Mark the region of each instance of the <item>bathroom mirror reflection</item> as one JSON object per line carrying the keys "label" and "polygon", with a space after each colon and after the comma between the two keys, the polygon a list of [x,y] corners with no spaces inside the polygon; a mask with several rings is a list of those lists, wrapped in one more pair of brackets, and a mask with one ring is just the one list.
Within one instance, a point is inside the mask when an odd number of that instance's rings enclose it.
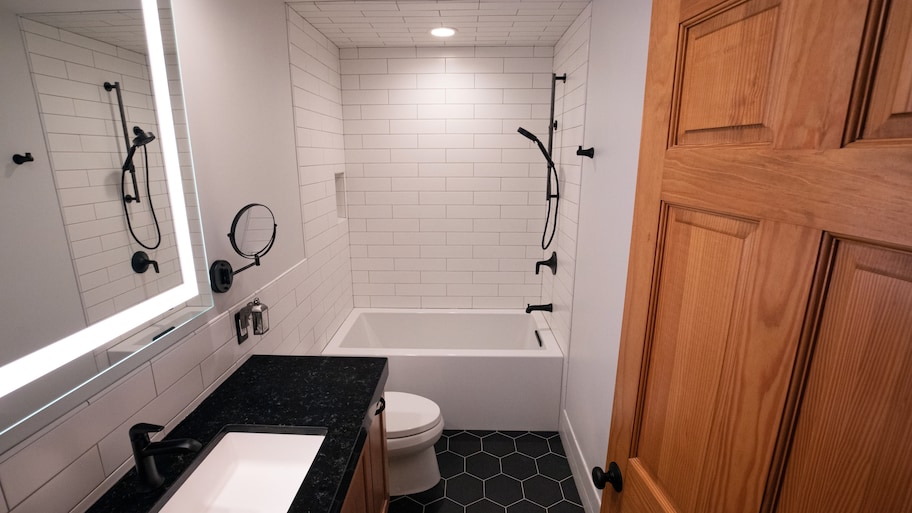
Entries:
{"label": "bathroom mirror reflection", "polygon": [[[155,353],[154,345],[167,345],[167,334],[212,306],[204,265],[205,260],[169,4],[135,0],[0,0],[2,123],[0,179],[0,224],[7,242],[0,251],[0,261],[6,270],[0,277],[0,307],[6,313],[0,351],[0,429],[6,446],[10,428],[51,402],[87,382],[85,394],[120,377]],[[143,3],[162,31],[148,46]],[[142,250],[149,263],[144,273],[134,269],[135,255]],[[18,165],[10,158],[14,153],[31,153],[35,160]],[[116,372],[104,372],[119,362]]]}

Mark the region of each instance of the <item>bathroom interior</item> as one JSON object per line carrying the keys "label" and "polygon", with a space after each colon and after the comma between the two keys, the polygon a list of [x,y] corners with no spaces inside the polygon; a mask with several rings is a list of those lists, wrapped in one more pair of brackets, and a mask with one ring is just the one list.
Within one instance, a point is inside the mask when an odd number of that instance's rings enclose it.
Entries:
{"label": "bathroom interior", "polygon": [[[0,409],[0,513],[86,511],[134,466],[127,430],[138,422],[160,424],[168,434],[253,355],[363,354],[325,351],[354,311],[378,309],[507,313],[531,322],[553,359],[531,358],[515,367],[489,366],[507,358],[483,355],[444,376],[453,359],[441,364],[415,392],[437,397],[448,429],[557,432],[584,511],[598,511],[601,493],[589,478],[590,469],[605,464],[623,310],[644,93],[650,5],[643,1],[457,0],[346,1],[212,0],[160,2],[143,16],[139,0],[1,1],[5,163],[0,194],[4,231],[16,244],[4,244],[3,310],[16,313],[4,321]],[[251,203],[268,207],[274,238],[247,255],[237,247],[232,218]],[[255,302],[268,306],[268,327],[246,326],[242,344],[236,314]],[[391,358],[388,386],[429,371]],[[149,17],[157,20],[162,32],[160,49],[144,39]],[[476,408],[479,397],[503,393],[491,415]],[[447,40],[432,36],[429,29],[446,25],[457,29]],[[215,261],[228,262],[228,273],[209,271]],[[27,360],[34,370],[6,365]]]}

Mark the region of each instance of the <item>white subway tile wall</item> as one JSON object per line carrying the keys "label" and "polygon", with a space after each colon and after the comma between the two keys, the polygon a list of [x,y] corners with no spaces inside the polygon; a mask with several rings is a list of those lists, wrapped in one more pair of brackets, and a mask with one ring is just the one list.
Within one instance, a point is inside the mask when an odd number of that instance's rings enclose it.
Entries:
{"label": "white subway tile wall", "polygon": [[[545,271],[543,279],[543,302],[553,302],[553,313],[547,316],[552,332],[565,355],[569,354],[574,279],[575,274],[582,162],[585,157],[576,156],[577,147],[586,144],[584,138],[584,116],[588,67],[591,6],[587,6],[557,43],[554,50],[554,70],[557,75],[566,74],[568,79],[563,83],[557,82],[555,116],[558,123],[554,138],[554,159],[559,170],[561,193],[557,230],[552,247],[558,254],[558,270],[555,276],[549,271]],[[568,375],[569,359],[565,358],[564,380]]]}
{"label": "white subway tile wall", "polygon": [[[46,131],[56,186],[87,322],[94,323],[181,283],[159,143],[153,141],[148,145],[150,188],[162,235],[161,245],[154,251],[146,250],[134,242],[128,233],[121,203],[121,169],[126,153],[125,144],[115,92],[105,91],[104,82],[119,82],[122,88],[130,139],[133,125],[158,135],[148,66],[143,55],[26,19],[20,19],[41,114]],[[156,233],[146,197],[144,152],[138,150],[134,159],[142,202],[129,205],[134,232],[147,246],[155,245]],[[160,272],[134,273],[130,263],[133,252],[144,249],[159,265]]]}
{"label": "white subway tile wall", "polygon": [[301,190],[302,218],[304,222],[304,247],[312,273],[304,283],[313,287],[315,292],[309,299],[308,311],[301,311],[288,304],[287,310],[299,312],[283,341],[272,348],[276,354],[304,354],[313,347],[320,351],[353,307],[348,211],[345,195],[346,187],[342,100],[339,49],[292,9],[287,7],[290,64],[298,161],[298,173]]}
{"label": "white subway tile wall", "polygon": [[533,47],[468,48],[421,48],[362,48],[341,50],[341,79],[345,142],[345,167],[355,304],[364,307],[474,308],[521,308],[540,301],[542,278],[534,274],[534,263],[541,257],[540,238],[546,212],[544,198],[546,164],[538,149],[515,131],[522,125],[547,141],[553,49]]}

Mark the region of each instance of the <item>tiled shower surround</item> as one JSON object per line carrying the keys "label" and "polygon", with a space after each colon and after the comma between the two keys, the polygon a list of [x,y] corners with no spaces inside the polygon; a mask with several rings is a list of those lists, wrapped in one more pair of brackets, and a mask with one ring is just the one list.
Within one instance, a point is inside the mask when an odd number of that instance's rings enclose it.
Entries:
{"label": "tiled shower surround", "polygon": [[[22,18],[22,25],[49,150],[64,222],[87,322],[91,324],[138,303],[180,283],[180,274],[161,162],[160,142],[154,141],[148,145],[152,198],[162,235],[161,245],[156,250],[145,250],[159,264],[160,273],[137,274],[131,268],[130,259],[134,251],[145,249],[134,243],[127,230],[121,200],[120,170],[126,153],[115,91],[105,91],[104,82],[120,82],[123,92],[128,130],[137,125],[149,132],[158,134],[148,66],[144,55]],[[138,150],[134,158],[142,201],[129,205],[134,232],[148,246],[155,245],[156,235],[145,192],[145,163],[142,150]]]}
{"label": "tiled shower surround", "polygon": [[341,49],[341,64],[345,143],[345,166],[355,305],[366,307],[459,308],[517,308],[540,301],[542,279],[534,274],[534,262],[541,258],[540,238],[546,212],[544,200],[545,162],[538,149],[515,131],[522,125],[546,142],[551,90],[552,47],[452,48],[424,47]]}

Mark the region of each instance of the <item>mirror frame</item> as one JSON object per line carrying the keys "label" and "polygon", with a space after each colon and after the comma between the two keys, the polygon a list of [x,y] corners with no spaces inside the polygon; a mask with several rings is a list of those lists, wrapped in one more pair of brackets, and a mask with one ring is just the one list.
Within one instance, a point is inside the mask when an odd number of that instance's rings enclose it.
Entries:
{"label": "mirror frame", "polygon": [[0,367],[0,398],[7,395],[67,364],[82,355],[106,344],[153,319],[164,312],[180,305],[197,296],[199,292],[191,242],[174,126],[157,0],[141,0],[153,92],[158,118],[163,158],[182,279],[181,284],[21,358]]}
{"label": "mirror frame", "polygon": [[[237,254],[245,258],[256,260],[268,253],[274,244],[276,238],[277,228],[274,214],[268,206],[260,203],[250,203],[239,210],[235,216],[231,226],[231,230],[228,236],[231,245]],[[271,237],[267,244],[259,250],[253,253],[246,253],[239,248],[237,242],[237,228],[242,216],[253,208],[259,206],[265,208],[269,213],[272,220],[273,229]]]}

